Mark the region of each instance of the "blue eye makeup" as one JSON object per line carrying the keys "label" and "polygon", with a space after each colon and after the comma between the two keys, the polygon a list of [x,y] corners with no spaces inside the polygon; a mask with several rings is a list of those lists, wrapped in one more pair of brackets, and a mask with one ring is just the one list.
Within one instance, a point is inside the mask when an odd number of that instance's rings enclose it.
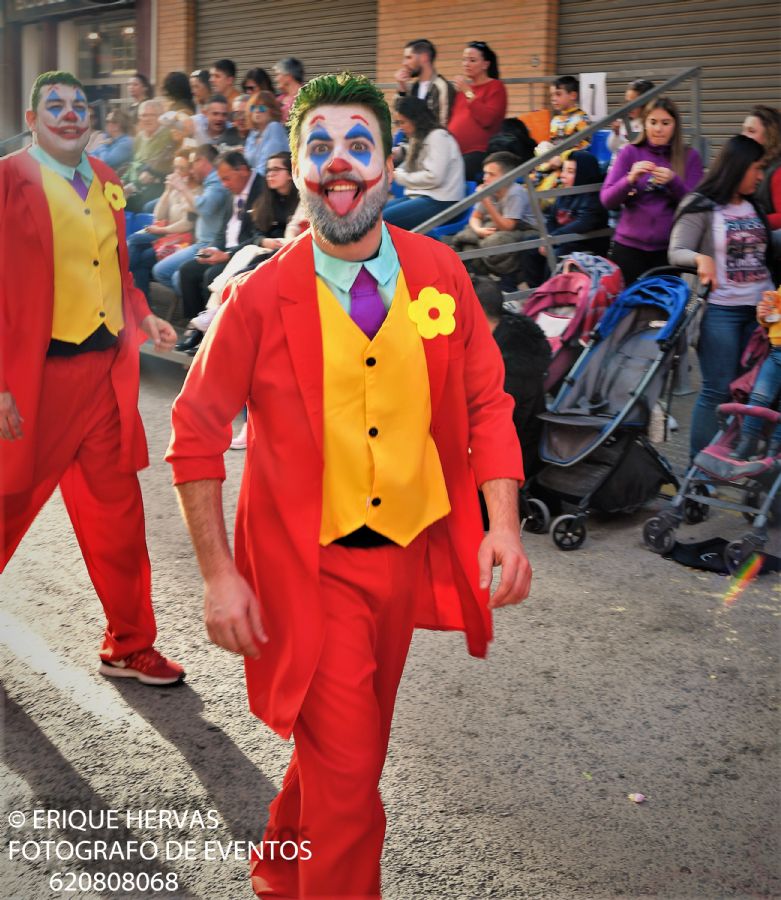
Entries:
{"label": "blue eye makeup", "polygon": [[310,157],[317,168],[319,172],[327,159],[331,156],[332,150],[331,144],[332,139],[329,133],[323,128],[316,128],[310,134],[307,140],[307,146],[314,144],[321,144],[325,146],[314,146],[310,151]]}
{"label": "blue eye makeup", "polygon": [[[366,141],[374,148],[374,140],[370,131],[364,125],[356,124],[349,130],[345,136],[348,141]],[[372,155],[372,149],[355,149],[351,148],[348,152],[365,167],[369,165]]]}

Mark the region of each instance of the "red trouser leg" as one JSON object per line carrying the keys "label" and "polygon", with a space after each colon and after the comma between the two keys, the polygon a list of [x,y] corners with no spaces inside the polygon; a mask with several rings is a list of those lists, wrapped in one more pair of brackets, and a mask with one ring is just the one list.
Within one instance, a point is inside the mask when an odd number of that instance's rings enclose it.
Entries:
{"label": "red trouser leg", "polygon": [[[321,601],[327,617],[323,651],[293,731],[296,747],[279,796],[273,801],[262,849],[265,858],[253,864],[253,888],[262,897],[329,897],[378,898],[380,894],[380,862],[385,830],[385,817],[378,787],[387,749],[394,703],[413,631],[415,587],[422,572],[425,537],[419,538],[407,549],[391,546],[363,550],[332,546],[321,549]],[[306,851],[295,862],[270,857],[268,841],[291,839],[306,842]]]}
{"label": "red trouser leg", "polygon": [[117,469],[120,441],[119,413],[109,374],[114,355],[113,350],[67,358],[49,358],[46,363],[39,410],[33,485],[28,491],[3,497],[3,567],[58,482],[91,578],[106,613],[107,627],[101,654],[106,658],[120,658],[154,643],[156,632],[151,602],[151,572],[145,538],[143,506],[137,476]]}

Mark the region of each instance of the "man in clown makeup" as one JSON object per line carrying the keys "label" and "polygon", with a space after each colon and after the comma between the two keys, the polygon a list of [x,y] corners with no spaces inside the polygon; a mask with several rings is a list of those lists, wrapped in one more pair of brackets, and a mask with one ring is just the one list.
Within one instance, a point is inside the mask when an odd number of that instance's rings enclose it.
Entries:
{"label": "man in clown makeup", "polygon": [[[385,819],[378,789],[389,737],[394,701],[414,627],[465,631],[470,653],[484,657],[491,634],[491,609],[524,599],[532,577],[519,537],[517,490],[523,475],[510,398],[502,392],[503,367],[468,277],[458,258],[441,243],[382,224],[381,214],[392,172],[390,114],[382,95],[367,79],[346,74],[317,77],[300,89],[291,112],[291,146],[296,181],[312,228],[231,288],[174,405],[172,441],[167,455],[205,580],[205,623],[212,642],[244,656],[250,706],[278,735],[295,738],[295,749],[279,795],[272,804],[264,841],[298,840],[299,854],[266,854],[252,862],[254,892],[263,897],[378,897]],[[222,514],[223,454],[230,442],[232,421],[246,402],[249,413],[249,445],[237,513],[234,554],[230,552]],[[486,497],[492,525],[483,533],[476,486]],[[502,566],[501,583],[489,600],[493,564]]]}
{"label": "man in clown makeup", "polygon": [[154,649],[156,627],[152,608],[150,566],[145,539],[144,514],[137,470],[148,464],[145,437],[137,406],[139,379],[138,345],[149,336],[160,350],[173,346],[177,335],[169,324],[154,316],[129,276],[121,184],[112,169],[84,153],[90,132],[88,103],[81,83],[68,72],[48,72],[35,79],[26,121],[36,140],[32,147],[0,160],[0,401],[0,572],[58,483],[108,623],[100,653],[100,672],[111,677],[133,677],[146,684],[169,685],[182,681],[184,670]]}

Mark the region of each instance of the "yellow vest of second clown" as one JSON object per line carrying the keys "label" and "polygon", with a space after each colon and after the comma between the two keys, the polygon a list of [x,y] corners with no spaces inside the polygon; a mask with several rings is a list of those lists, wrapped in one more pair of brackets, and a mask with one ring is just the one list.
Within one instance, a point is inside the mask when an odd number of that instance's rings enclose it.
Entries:
{"label": "yellow vest of second clown", "polygon": [[117,253],[116,223],[99,178],[93,177],[86,200],[81,200],[71,185],[62,176],[41,165],[43,185],[49,207],[53,232],[54,292],[52,338],[62,341],[80,344],[103,324],[116,336],[123,326],[122,305],[122,286]]}
{"label": "yellow vest of second clown", "polygon": [[430,432],[431,404],[426,358],[421,336],[406,312],[411,301],[403,275],[400,271],[393,301],[381,328],[371,341],[354,323],[321,279],[316,280],[323,343],[324,371],[324,451],[323,508],[319,541],[323,546],[365,525],[404,547],[433,522],[449,513],[450,505],[438,452]]}

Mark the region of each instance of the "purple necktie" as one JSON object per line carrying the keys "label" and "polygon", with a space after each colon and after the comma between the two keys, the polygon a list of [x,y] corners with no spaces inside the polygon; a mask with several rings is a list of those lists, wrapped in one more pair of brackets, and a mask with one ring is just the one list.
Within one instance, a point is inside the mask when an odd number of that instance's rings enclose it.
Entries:
{"label": "purple necktie", "polygon": [[72,186],[83,202],[86,199],[89,189],[80,172],[76,169],[74,176],[70,182]]}
{"label": "purple necktie", "polygon": [[378,290],[376,279],[362,266],[350,290],[351,305],[350,314],[353,321],[371,340],[376,335],[386,316],[386,310]]}

